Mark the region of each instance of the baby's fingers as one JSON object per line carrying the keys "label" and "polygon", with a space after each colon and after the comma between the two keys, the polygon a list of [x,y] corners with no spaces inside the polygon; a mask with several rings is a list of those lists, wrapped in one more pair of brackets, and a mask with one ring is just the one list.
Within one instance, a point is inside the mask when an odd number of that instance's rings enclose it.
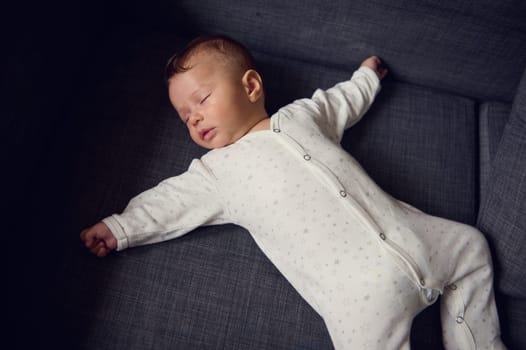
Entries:
{"label": "baby's fingers", "polygon": [[84,243],[87,248],[91,248],[93,245],[95,241],[94,235],[90,232],[90,229],[86,229],[82,231],[80,235],[80,238]]}
{"label": "baby's fingers", "polygon": [[93,241],[89,247],[87,246],[90,252],[96,255],[98,255],[98,254],[102,247],[103,249],[104,247],[104,242],[99,240],[93,240]]}
{"label": "baby's fingers", "polygon": [[97,237],[97,232],[91,229],[87,229],[81,232],[81,239],[84,243],[86,247],[87,248],[93,253],[95,253],[96,249],[100,243],[104,244],[104,242]]}
{"label": "baby's fingers", "polygon": [[99,241],[99,242],[92,251],[92,253],[96,255],[98,257],[105,257],[108,253],[109,251],[106,245],[103,241]]}
{"label": "baby's fingers", "polygon": [[110,251],[117,248],[117,241],[106,226],[102,222],[84,230],[80,233],[80,238],[83,243],[88,250],[95,255],[99,257],[103,257],[107,255]]}

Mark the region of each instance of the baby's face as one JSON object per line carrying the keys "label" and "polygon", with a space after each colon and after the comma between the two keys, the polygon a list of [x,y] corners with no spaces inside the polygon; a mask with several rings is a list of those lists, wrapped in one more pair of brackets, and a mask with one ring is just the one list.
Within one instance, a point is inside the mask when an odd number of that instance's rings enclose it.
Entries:
{"label": "baby's face", "polygon": [[233,69],[229,69],[226,64],[213,55],[202,53],[191,58],[189,64],[192,68],[182,73],[178,73],[169,80],[169,99],[177,111],[180,117],[187,126],[191,137],[199,145],[208,149],[220,148],[233,143],[246,134],[251,125],[248,117],[252,112],[253,105],[249,100],[242,82],[242,73]]}

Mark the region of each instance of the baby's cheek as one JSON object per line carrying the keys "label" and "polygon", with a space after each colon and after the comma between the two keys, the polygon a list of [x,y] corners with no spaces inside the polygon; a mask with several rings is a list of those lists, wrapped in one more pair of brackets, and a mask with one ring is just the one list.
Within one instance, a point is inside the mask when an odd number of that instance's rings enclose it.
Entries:
{"label": "baby's cheek", "polygon": [[198,135],[195,134],[197,133],[189,132],[189,134],[194,143],[199,144],[197,145],[201,145],[200,139]]}

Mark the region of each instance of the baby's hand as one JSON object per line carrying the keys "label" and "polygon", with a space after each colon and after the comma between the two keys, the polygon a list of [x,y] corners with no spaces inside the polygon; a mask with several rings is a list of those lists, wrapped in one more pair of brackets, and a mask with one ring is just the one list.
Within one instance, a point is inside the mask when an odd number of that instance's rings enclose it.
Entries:
{"label": "baby's hand", "polygon": [[117,248],[117,241],[109,228],[102,222],[100,222],[89,228],[82,231],[80,235],[80,239],[84,242],[85,245],[91,252],[99,257],[103,257],[113,250]]}
{"label": "baby's hand", "polygon": [[382,79],[388,74],[388,70],[381,60],[376,56],[371,56],[362,62],[361,66],[364,66],[369,68],[376,72],[377,76],[381,79]]}

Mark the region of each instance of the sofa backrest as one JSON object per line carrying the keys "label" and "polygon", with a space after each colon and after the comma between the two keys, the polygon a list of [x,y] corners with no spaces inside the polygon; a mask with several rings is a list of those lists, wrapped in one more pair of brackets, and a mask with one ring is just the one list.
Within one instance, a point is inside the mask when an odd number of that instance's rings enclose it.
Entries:
{"label": "sofa backrest", "polygon": [[482,0],[466,2],[452,1],[400,1],[328,0],[306,1],[298,0],[284,1],[280,0],[260,1],[256,0],[234,1],[203,0],[198,2],[190,0],[170,1],[165,0],[163,7],[165,24],[175,31],[186,31],[192,35],[209,32],[229,35],[243,42],[253,50],[331,67],[351,70],[367,56],[374,54],[384,58],[387,63],[396,68],[390,71],[397,80],[449,91],[480,100],[494,100],[511,101],[526,63],[526,2],[507,0],[500,1]]}

